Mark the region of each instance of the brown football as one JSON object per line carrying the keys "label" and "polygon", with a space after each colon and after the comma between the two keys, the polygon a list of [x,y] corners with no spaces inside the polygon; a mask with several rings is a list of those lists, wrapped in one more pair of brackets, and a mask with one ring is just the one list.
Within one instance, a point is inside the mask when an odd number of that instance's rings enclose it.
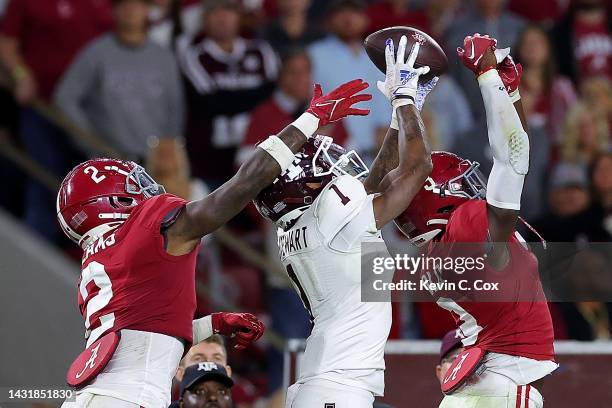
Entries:
{"label": "brown football", "polygon": [[397,26],[383,29],[371,34],[365,39],[364,44],[365,49],[369,57],[379,70],[386,73],[385,49],[386,39],[392,38],[396,51],[402,35],[406,35],[408,40],[405,57],[407,58],[414,43],[418,41],[421,45],[418,56],[415,63],[415,67],[430,66],[430,72],[421,79],[425,81],[445,73],[448,67],[448,61],[444,52],[438,43],[431,37],[427,34],[415,28],[404,26]]}

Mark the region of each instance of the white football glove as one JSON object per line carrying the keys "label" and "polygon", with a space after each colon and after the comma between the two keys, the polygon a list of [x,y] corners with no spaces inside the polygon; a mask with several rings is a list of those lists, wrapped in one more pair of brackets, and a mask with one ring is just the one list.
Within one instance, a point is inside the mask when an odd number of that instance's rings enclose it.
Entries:
{"label": "white football glove", "polygon": [[405,62],[405,53],[407,44],[407,40],[406,36],[402,36],[398,45],[397,60],[395,57],[394,45],[392,40],[388,39],[386,43],[385,55],[386,59],[386,76],[384,82],[378,81],[377,85],[380,91],[391,101],[394,111],[397,107],[412,104],[421,109],[426,96],[433,88],[437,82],[437,78],[435,78],[425,84],[419,85],[419,77],[429,72],[430,68],[426,66],[415,69],[414,64],[417,58],[420,47],[419,43],[415,42],[411,50],[407,61]]}

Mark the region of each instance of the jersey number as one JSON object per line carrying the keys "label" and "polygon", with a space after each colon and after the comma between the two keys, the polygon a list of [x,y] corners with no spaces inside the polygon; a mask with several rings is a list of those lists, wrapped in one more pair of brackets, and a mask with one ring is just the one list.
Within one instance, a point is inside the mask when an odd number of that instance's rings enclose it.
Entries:
{"label": "jersey number", "polygon": [[97,184],[104,180],[107,177],[103,175],[98,176],[98,169],[92,166],[89,166],[84,169],[84,173],[90,175],[91,179]]}
{"label": "jersey number", "polygon": [[[112,284],[110,279],[103,265],[97,262],[91,262],[82,272],[81,281],[79,287],[80,294],[85,305],[85,326],[88,331],[92,325],[91,318],[94,313],[98,312],[108,305],[113,297]],[[115,318],[114,313],[109,313],[98,317],[100,325],[91,331],[89,338],[97,338],[98,336],[114,326]],[[89,294],[86,288],[91,281],[99,288],[99,291],[88,299]]]}
{"label": "jersey number", "polygon": [[479,332],[483,330],[483,328],[477,324],[475,317],[469,313],[452,299],[446,298],[439,298],[436,303],[441,307],[459,316],[462,323],[459,327],[465,337],[462,341],[463,345],[466,346],[472,345],[476,343]]}
{"label": "jersey number", "polygon": [[331,189],[334,190],[339,197],[341,201],[341,203],[345,206],[350,202],[350,198],[344,195],[337,186],[336,184],[332,184]]}
{"label": "jersey number", "polygon": [[310,321],[314,323],[314,318],[311,307],[310,302],[301,284],[298,279],[293,267],[289,263],[286,268],[288,275],[297,288],[301,299],[309,315]]}

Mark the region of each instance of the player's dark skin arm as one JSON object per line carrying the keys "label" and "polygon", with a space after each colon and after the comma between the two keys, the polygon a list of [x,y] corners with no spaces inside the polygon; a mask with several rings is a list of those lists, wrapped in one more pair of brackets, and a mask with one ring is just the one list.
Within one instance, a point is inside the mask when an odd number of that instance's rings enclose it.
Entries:
{"label": "player's dark skin arm", "polygon": [[[281,169],[278,163],[272,156],[262,149],[257,149],[231,179],[209,195],[201,200],[189,203],[170,227],[166,230],[167,252],[172,255],[179,255],[189,253],[197,244],[202,237],[216,230],[236,215],[264,188],[270,184],[279,176]],[[290,125],[277,135],[295,154],[307,140],[305,135],[294,126]]]}
{"label": "player's dark skin arm", "polygon": [[381,228],[404,211],[411,201],[421,188],[432,169],[431,150],[427,140],[425,128],[417,108],[412,105],[398,107],[397,112],[400,129],[398,138],[398,155],[399,161],[398,166],[389,172],[381,181],[381,185],[385,187],[381,195],[374,199],[373,204],[377,227]]}
{"label": "player's dark skin arm", "polygon": [[[500,270],[504,268],[509,261],[509,255],[508,248],[506,244],[516,229],[516,225],[520,211],[500,208],[487,204],[487,212],[490,238],[492,243],[492,248],[487,258],[487,263],[495,269]],[[481,64],[481,68],[496,66],[498,65],[493,52],[490,48],[484,55]],[[520,98],[514,105],[522,124],[524,130],[528,133],[527,119]]]}
{"label": "player's dark skin arm", "polygon": [[369,173],[367,177],[364,181],[364,186],[368,194],[378,193],[384,191],[384,186],[382,182],[386,175],[392,170],[396,168],[399,164],[398,139],[398,131],[390,127],[386,134],[382,145],[372,165]]}

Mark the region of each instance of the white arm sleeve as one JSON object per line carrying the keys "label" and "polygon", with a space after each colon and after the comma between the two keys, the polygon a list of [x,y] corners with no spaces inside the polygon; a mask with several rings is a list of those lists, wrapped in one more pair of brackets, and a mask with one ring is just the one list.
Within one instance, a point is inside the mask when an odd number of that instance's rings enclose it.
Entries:
{"label": "white arm sleeve", "polygon": [[490,70],[478,77],[479,84],[483,98],[486,112],[489,142],[493,153],[493,167],[488,179],[486,199],[489,204],[499,208],[515,210],[519,210],[524,180],[529,168],[529,138],[523,128],[519,117],[496,70]]}
{"label": "white arm sleeve", "polygon": [[192,325],[193,327],[193,344],[196,344],[212,336],[213,335],[212,318],[210,315],[201,318],[193,321]]}

